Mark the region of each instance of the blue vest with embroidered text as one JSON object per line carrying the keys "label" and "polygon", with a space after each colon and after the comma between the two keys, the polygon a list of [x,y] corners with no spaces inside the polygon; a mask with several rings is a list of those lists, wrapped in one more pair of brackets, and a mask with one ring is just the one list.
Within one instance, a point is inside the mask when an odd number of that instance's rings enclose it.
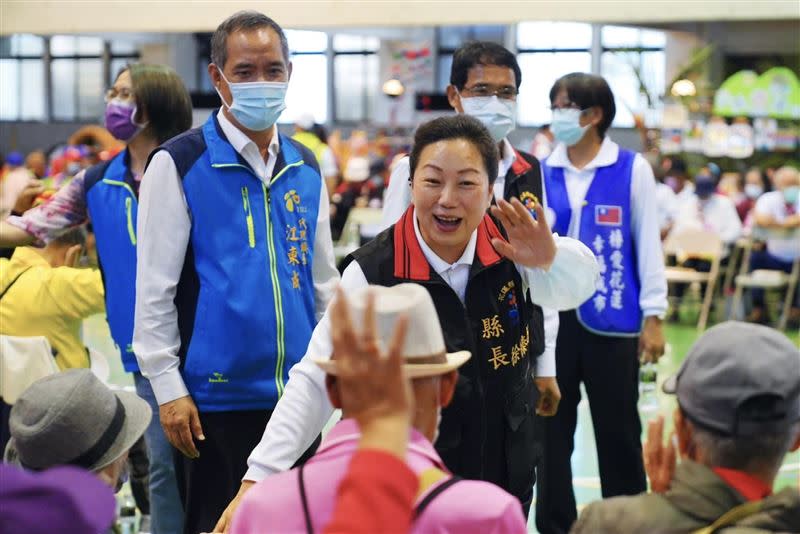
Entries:
{"label": "blue vest with embroidered text", "polygon": [[636,248],[633,241],[631,218],[631,188],[633,163],[636,153],[620,148],[616,162],[609,166],[598,168],[585,197],[582,209],[575,214],[572,209],[566,186],[563,167],[551,167],[544,161],[542,168],[545,176],[548,206],[555,212],[555,224],[552,230],[560,235],[567,235],[571,224],[578,225],[578,238],[595,253],[600,267],[600,273],[595,294],[577,309],[578,319],[586,328],[596,333],[619,336],[637,336],[641,330],[642,315],[639,302],[640,284],[637,267]]}
{"label": "blue vest with embroidered text", "polygon": [[87,170],[85,177],[85,191],[87,208],[96,238],[97,251],[104,284],[107,321],[114,341],[120,351],[124,367],[127,372],[138,371],[138,365],[131,347],[134,321],[136,264],[136,229],[138,200],[131,185],[132,178],[129,171],[127,151],[123,151],[108,162],[100,164]]}
{"label": "blue vest with embroidered text", "polygon": [[280,151],[273,175],[267,184],[260,179],[224,136],[214,113],[203,126],[170,140],[161,148],[171,155],[180,176],[192,223],[188,250],[176,300],[181,338],[182,377],[200,411],[230,411],[274,408],[288,380],[288,371],[305,354],[315,323],[315,297],[312,272],[313,250],[322,182],[312,154],[285,136],[279,137]]}

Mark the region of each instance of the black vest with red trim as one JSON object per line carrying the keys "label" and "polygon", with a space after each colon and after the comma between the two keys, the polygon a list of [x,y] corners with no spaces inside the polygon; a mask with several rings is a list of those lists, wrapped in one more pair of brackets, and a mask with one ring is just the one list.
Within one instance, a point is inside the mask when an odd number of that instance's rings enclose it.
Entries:
{"label": "black vest with red trim", "polygon": [[[504,199],[509,201],[516,196],[533,213],[533,206],[537,203],[541,203],[543,198],[543,180],[539,160],[530,154],[513,149],[516,155],[516,159],[506,174],[504,188]],[[530,302],[527,302],[532,312],[530,353],[533,358],[537,357],[543,353],[545,346],[544,341],[543,314],[541,307]]]}
{"label": "black vest with red trim", "polygon": [[386,286],[410,282],[420,284],[428,290],[436,307],[448,352],[469,350],[473,356],[459,370],[459,378],[452,404],[443,410],[436,448],[448,468],[461,477],[493,482],[518,497],[524,503],[530,500],[538,454],[534,437],[535,390],[533,386],[530,335],[531,309],[522,290],[521,278],[513,263],[499,255],[491,244],[491,238],[504,238],[490,216],[486,215],[478,227],[476,249],[463,304],[455,292],[431,267],[425,257],[415,234],[413,205],[397,223],[345,259],[345,264],[357,261],[369,283]]}

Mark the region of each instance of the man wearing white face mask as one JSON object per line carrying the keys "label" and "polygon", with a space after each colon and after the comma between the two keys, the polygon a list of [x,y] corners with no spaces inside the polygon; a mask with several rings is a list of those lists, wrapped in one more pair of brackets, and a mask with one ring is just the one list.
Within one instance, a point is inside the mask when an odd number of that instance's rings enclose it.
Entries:
{"label": "man wearing white face mask", "polygon": [[184,501],[186,533],[209,531],[239,487],[249,453],[258,442],[288,379],[288,370],[304,355],[313,327],[324,312],[338,280],[330,234],[327,192],[313,154],[300,144],[278,134],[275,124],[282,111],[291,70],[286,36],[278,24],[259,12],[238,12],[222,23],[212,36],[209,74],[223,104],[203,125],[163,144],[152,156],[143,180],[138,225],[138,257],[134,346],[143,374],[149,379],[160,407],[160,419],[170,443],[183,454],[176,456],[176,469]]}

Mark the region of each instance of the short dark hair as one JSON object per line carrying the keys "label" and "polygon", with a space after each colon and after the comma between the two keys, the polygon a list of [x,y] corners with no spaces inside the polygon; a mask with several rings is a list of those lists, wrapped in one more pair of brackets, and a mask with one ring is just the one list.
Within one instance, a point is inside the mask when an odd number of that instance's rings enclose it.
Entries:
{"label": "short dark hair", "polygon": [[502,46],[493,42],[481,41],[471,41],[458,48],[453,55],[450,78],[450,83],[458,89],[463,89],[467,81],[469,70],[478,65],[493,65],[507,67],[513,70],[517,89],[521,86],[521,70],[514,54]]}
{"label": "short dark hair", "polygon": [[555,101],[559,92],[565,90],[570,101],[579,106],[583,110],[593,107],[600,107],[603,112],[603,119],[597,126],[598,133],[602,139],[612,123],[616,113],[616,107],[613,93],[605,79],[601,76],[584,73],[574,72],[566,75],[558,79],[551,88],[549,96],[552,105]]}
{"label": "short dark hair", "polygon": [[144,109],[147,114],[148,122],[146,128],[160,144],[192,127],[192,109],[191,98],[181,78],[172,68],[162,65],[153,65],[136,63],[128,66],[130,72],[135,100],[139,109]]}
{"label": "short dark hair", "polygon": [[681,158],[675,157],[671,161],[671,166],[668,172],[672,175],[678,177],[688,178],[688,168],[685,161]]}
{"label": "short dark hair", "polygon": [[498,175],[498,156],[497,145],[486,128],[479,120],[464,114],[458,114],[434,119],[419,126],[415,134],[413,147],[409,157],[410,171],[409,181],[413,181],[414,174],[422,152],[427,146],[442,141],[457,139],[462,139],[468,141],[479,151],[487,173],[490,186],[493,185]]}
{"label": "short dark hair", "polygon": [[242,30],[254,30],[266,27],[270,28],[278,35],[284,59],[288,65],[290,60],[288,40],[281,26],[276,21],[257,11],[245,10],[233,14],[220,24],[212,35],[211,40],[211,61],[222,71],[227,59],[227,39],[230,34]]}

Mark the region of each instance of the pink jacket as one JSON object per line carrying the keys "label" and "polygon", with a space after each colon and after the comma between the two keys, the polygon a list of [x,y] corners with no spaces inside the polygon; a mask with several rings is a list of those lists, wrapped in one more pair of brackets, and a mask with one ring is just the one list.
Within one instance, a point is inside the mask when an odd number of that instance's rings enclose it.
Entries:
{"label": "pink jacket", "polygon": [[[434,499],[412,526],[411,532],[417,534],[472,533],[521,534],[527,531],[519,500],[488,482],[464,480],[451,486]],[[247,492],[234,518],[231,534],[297,533],[305,534],[306,530],[297,469],[266,478]],[[304,469],[305,487],[313,531],[320,533],[330,520],[334,509],[339,485],[345,476],[351,459],[357,448],[360,436],[356,421],[345,419],[334,426],[326,437],[315,456],[309,460]],[[432,468],[447,470],[432,445],[416,430],[412,429],[407,460],[409,467],[417,474]]]}

